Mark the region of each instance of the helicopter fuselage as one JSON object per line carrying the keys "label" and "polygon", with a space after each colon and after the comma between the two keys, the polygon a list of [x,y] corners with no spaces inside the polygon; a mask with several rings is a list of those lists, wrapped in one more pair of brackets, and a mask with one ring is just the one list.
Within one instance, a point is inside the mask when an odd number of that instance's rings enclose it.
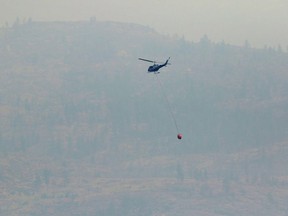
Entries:
{"label": "helicopter fuselage", "polygon": [[148,72],[154,72],[155,73],[156,72],[161,68],[167,65],[170,58],[169,56],[169,59],[163,64],[155,64],[153,65],[148,68]]}
{"label": "helicopter fuselage", "polygon": [[148,72],[156,72],[162,67],[164,67],[157,64],[155,64],[153,65],[148,68]]}

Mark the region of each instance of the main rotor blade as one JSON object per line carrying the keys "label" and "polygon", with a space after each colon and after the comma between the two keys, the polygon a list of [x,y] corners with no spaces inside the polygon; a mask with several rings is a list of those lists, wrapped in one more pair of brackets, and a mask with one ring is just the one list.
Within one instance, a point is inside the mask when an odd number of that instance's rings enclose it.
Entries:
{"label": "main rotor blade", "polygon": [[151,60],[141,58],[137,58],[140,60],[149,62],[154,63],[156,62]]}
{"label": "main rotor blade", "polygon": [[[166,62],[157,62],[155,63],[163,64]],[[167,65],[171,65],[172,64],[168,62]]]}

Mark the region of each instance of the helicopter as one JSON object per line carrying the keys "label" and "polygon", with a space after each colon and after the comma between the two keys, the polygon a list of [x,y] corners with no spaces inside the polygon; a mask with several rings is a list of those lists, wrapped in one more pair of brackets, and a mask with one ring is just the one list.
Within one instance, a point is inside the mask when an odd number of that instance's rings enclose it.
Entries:
{"label": "helicopter", "polygon": [[170,66],[170,63],[168,63],[170,59],[170,56],[166,61],[165,63],[161,64],[155,64],[158,62],[150,60],[141,58],[137,58],[140,60],[153,63],[153,65],[148,68],[148,73],[154,72],[152,73],[157,74],[161,73],[158,70],[163,67],[168,65],[169,64]]}

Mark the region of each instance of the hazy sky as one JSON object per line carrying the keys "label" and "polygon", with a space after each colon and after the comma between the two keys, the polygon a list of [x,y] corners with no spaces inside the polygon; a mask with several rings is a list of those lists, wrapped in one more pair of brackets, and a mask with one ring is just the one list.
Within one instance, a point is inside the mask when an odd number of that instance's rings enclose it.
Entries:
{"label": "hazy sky", "polygon": [[0,0],[0,25],[2,26],[7,22],[11,25],[19,16],[20,20],[31,17],[33,21],[44,20],[55,20],[60,21],[65,20],[87,20],[91,17],[96,17],[97,20],[126,22],[142,24],[153,28],[164,34],[183,36],[188,40],[198,41],[205,33],[212,41],[219,42],[223,40],[228,43],[243,45],[247,39],[253,47],[262,47],[265,45],[275,47],[280,44],[286,49],[288,42],[288,0],[282,0],[73,0]]}

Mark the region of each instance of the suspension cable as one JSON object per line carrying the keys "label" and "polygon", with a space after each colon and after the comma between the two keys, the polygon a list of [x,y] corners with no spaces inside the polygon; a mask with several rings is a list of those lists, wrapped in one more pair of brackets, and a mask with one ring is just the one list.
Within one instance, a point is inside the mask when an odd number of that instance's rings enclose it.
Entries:
{"label": "suspension cable", "polygon": [[177,122],[174,114],[170,103],[166,94],[164,90],[163,84],[162,83],[158,77],[157,73],[155,74],[159,85],[162,91],[162,95],[163,94],[165,99],[168,106],[168,109],[172,118],[176,129],[178,134],[179,134],[179,130]]}

